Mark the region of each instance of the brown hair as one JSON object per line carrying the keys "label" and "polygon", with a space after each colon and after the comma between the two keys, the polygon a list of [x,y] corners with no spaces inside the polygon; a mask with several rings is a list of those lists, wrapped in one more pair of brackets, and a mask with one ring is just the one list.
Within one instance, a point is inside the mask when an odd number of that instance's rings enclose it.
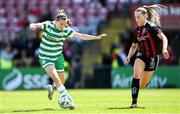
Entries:
{"label": "brown hair", "polygon": [[72,24],[72,23],[70,19],[68,19],[66,14],[64,10],[65,9],[60,9],[62,10],[59,10],[57,15],[56,16],[56,21],[60,20],[61,19],[68,21],[67,22],[67,26],[73,25]]}
{"label": "brown hair", "polygon": [[167,8],[168,7],[160,4],[155,4],[153,5],[146,6],[148,5],[146,5],[142,7],[140,7],[135,11],[140,12],[140,10],[142,14],[147,14],[148,18],[147,16],[147,20],[154,23],[158,26],[161,27],[160,19],[160,15],[159,14],[156,10],[157,9]]}

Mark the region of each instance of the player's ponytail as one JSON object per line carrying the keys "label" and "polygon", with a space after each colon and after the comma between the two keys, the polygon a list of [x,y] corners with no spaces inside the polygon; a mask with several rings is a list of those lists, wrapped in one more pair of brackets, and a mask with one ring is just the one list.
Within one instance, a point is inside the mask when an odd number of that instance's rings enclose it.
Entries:
{"label": "player's ponytail", "polygon": [[71,26],[72,25],[72,21],[69,19],[67,19],[67,26]]}
{"label": "player's ponytail", "polygon": [[153,4],[155,5],[151,5],[147,6],[148,5],[143,6],[144,9],[146,9],[148,17],[147,16],[147,20],[152,22],[156,24],[157,26],[161,27],[160,19],[160,15],[159,14],[156,10],[157,9],[167,8],[168,7],[160,4]]}
{"label": "player's ponytail", "polygon": [[64,9],[60,9],[58,12],[58,15],[60,13],[64,13],[65,15],[65,13]]}

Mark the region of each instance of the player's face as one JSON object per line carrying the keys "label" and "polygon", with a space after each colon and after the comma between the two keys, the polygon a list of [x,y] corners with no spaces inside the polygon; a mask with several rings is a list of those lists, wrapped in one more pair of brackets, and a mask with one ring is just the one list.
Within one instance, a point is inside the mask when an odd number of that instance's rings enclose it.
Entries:
{"label": "player's face", "polygon": [[146,20],[146,19],[145,15],[140,12],[135,12],[135,19],[138,26],[143,26]]}
{"label": "player's face", "polygon": [[62,29],[67,25],[67,21],[65,20],[60,20],[58,21],[57,22],[58,26],[61,30]]}
{"label": "player's face", "polygon": [[59,13],[56,17],[56,22],[57,26],[59,29],[63,29],[67,24],[67,16],[63,13]]}

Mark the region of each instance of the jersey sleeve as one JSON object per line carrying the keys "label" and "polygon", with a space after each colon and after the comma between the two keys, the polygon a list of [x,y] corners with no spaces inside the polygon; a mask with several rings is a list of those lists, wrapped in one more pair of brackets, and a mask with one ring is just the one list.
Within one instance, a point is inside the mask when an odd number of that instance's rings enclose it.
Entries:
{"label": "jersey sleeve", "polygon": [[74,36],[75,32],[75,30],[70,27],[68,27],[68,31],[67,36],[69,38]]}
{"label": "jersey sleeve", "polygon": [[49,21],[44,21],[46,22],[42,22],[42,27],[41,28],[43,31],[46,30],[49,23]]}
{"label": "jersey sleeve", "polygon": [[162,29],[161,28],[157,26],[153,26],[152,29],[152,30],[156,35],[161,32],[162,32]]}

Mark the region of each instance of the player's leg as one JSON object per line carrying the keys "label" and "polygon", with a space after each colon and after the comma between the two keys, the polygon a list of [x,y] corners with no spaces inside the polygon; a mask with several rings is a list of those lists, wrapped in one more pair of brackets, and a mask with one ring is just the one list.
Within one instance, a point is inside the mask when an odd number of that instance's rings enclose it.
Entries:
{"label": "player's leg", "polygon": [[[70,109],[74,109],[75,107],[75,105],[72,97],[68,94],[69,100],[70,98],[71,104]],[[64,82],[64,72],[58,72],[59,77],[60,77],[63,84],[64,84],[65,80]]]}
{"label": "player's leg", "polygon": [[146,87],[149,82],[149,81],[151,78],[154,72],[155,71],[144,71],[141,77],[140,82],[140,88],[146,88]]}
{"label": "player's leg", "polygon": [[[56,85],[58,92],[59,90],[60,96],[60,97],[58,101],[59,105],[63,108],[65,108],[74,109],[75,107],[74,103],[73,102],[72,100],[71,102],[72,97],[71,99],[71,96],[69,96],[66,89],[62,83],[60,78],[59,78],[58,74],[54,65],[50,65],[46,67],[45,70],[47,73],[53,80]],[[61,104],[61,102],[62,100],[66,102],[68,103]],[[69,101],[70,100],[70,103]]]}
{"label": "player's leg", "polygon": [[146,62],[147,60],[146,65],[146,66],[140,80],[140,87],[143,88],[147,87],[148,84],[150,79],[151,79],[152,76],[154,72],[157,68],[159,64],[159,55],[158,55],[155,57],[146,58]]}
{"label": "player's leg", "polygon": [[[54,94],[53,86],[52,86],[54,82],[54,78],[53,80],[51,75],[55,75],[51,73],[53,72],[50,70],[54,68],[50,68],[53,67],[55,63],[53,63],[55,62],[51,60],[41,59],[39,60],[41,65],[44,70],[46,69],[46,72],[49,76],[49,80],[48,78],[49,83],[47,87],[48,93],[48,99],[51,100],[52,100],[53,92]],[[52,67],[49,67],[50,66]]]}
{"label": "player's leg", "polygon": [[61,80],[58,75],[57,71],[55,67],[55,62],[50,60],[46,60],[42,59],[44,60],[40,59],[41,66],[45,69],[46,73],[51,77],[55,84],[58,90],[61,94],[63,94],[67,93],[67,92],[64,86],[61,81]]}
{"label": "player's leg", "polygon": [[139,81],[142,74],[144,70],[145,66],[145,64],[141,59],[137,58],[135,61],[134,66],[134,76],[132,82],[131,88],[132,100],[131,108],[133,108],[137,107],[137,101],[139,90],[139,85],[140,87]]}
{"label": "player's leg", "polygon": [[[50,80],[52,81],[48,84],[47,88],[48,92],[48,99],[51,100],[52,100],[53,94],[54,94],[54,90],[57,89],[55,85],[54,86],[54,82],[50,77],[49,81]],[[59,73],[58,71],[58,75],[61,80],[61,81],[64,86],[64,73],[62,72]]]}
{"label": "player's leg", "polygon": [[[58,90],[61,94],[66,94],[67,92],[64,86],[61,81],[61,80],[58,75],[58,74],[54,65],[50,65],[46,67],[45,66],[45,70],[48,75],[52,78]],[[48,86],[48,97],[52,98],[53,92],[52,86]]]}
{"label": "player's leg", "polygon": [[57,70],[59,78],[60,78],[62,83],[64,84],[64,58],[62,54],[59,58],[58,56],[58,58],[55,62],[55,66]]}
{"label": "player's leg", "polygon": [[[55,63],[55,66],[57,70],[58,74],[58,76],[61,80],[61,81],[63,85],[65,81],[64,78],[64,58],[65,57],[62,56],[58,57],[58,58]],[[70,97],[71,103],[69,108],[71,109],[74,109],[75,107],[75,105],[71,96],[69,95],[68,94],[69,99]]]}
{"label": "player's leg", "polygon": [[[48,80],[52,80],[52,83],[49,83],[47,87],[48,91],[48,99],[51,100],[52,100],[53,94],[54,94],[54,90],[56,90],[57,89],[55,85],[54,84],[53,80],[51,78]],[[63,85],[64,85],[64,73],[58,73],[59,78],[60,78]]]}
{"label": "player's leg", "polygon": [[65,88],[62,83],[60,78],[59,78],[58,74],[54,65],[50,65],[46,67],[45,70],[48,75],[52,78],[58,90],[62,90],[60,89],[65,90]]}
{"label": "player's leg", "polygon": [[[64,66],[63,61],[64,63],[64,58],[60,56],[57,60],[52,63],[55,63],[55,67],[57,72],[58,72],[58,76],[60,79],[63,85],[64,83]],[[51,77],[50,79],[49,79],[51,83],[49,83],[47,88],[48,92],[48,99],[51,100],[52,100],[52,99],[54,92],[55,88],[56,90],[56,86],[52,83],[54,83]]]}
{"label": "player's leg", "polygon": [[58,72],[58,75],[61,80],[62,84],[66,83],[65,82],[64,77],[64,72]]}
{"label": "player's leg", "polygon": [[[51,100],[52,100],[53,94],[54,94],[54,90],[57,89],[55,85],[52,83],[54,83],[52,79],[51,78],[48,80],[52,80],[51,83],[49,83],[47,87],[48,93],[48,99]],[[58,75],[61,80],[61,81],[64,86],[64,72],[60,72],[60,74],[58,71]]]}

